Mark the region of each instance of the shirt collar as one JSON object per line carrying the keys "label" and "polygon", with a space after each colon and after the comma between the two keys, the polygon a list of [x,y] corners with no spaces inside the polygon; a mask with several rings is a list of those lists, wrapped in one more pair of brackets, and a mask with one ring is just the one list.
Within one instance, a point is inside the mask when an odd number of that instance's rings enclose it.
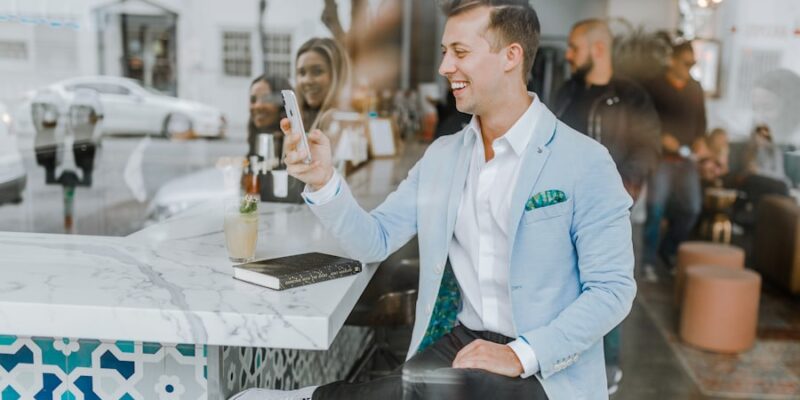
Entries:
{"label": "shirt collar", "polygon": [[[526,111],[503,136],[497,139],[499,140],[505,138],[508,142],[513,150],[518,156],[522,155],[529,142],[534,132],[534,128],[540,117],[543,105],[534,92],[528,92],[528,94],[533,100],[529,107]],[[467,127],[463,140],[464,145],[469,144],[469,134],[475,135],[476,140],[481,140],[481,130],[477,115],[473,116]]]}

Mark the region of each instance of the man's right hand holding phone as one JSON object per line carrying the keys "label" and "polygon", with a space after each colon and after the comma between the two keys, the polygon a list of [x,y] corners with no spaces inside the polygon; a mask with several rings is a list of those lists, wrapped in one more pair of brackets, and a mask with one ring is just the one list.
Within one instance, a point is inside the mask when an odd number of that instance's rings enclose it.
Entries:
{"label": "man's right hand holding phone", "polygon": [[307,154],[301,143],[301,133],[292,133],[291,122],[287,117],[280,121],[280,126],[286,137],[284,141],[284,161],[287,166],[287,173],[307,184],[313,192],[322,188],[332,178],[334,173],[331,144],[329,138],[319,130],[313,130],[307,136],[307,140],[313,161],[309,164],[304,163]]}

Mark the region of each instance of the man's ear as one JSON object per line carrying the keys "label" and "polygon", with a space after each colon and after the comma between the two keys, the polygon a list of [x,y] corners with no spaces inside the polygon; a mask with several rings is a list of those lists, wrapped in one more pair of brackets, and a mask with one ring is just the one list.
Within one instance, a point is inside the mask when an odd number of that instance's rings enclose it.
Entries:
{"label": "man's ear", "polygon": [[519,65],[523,64],[524,55],[524,51],[519,43],[512,43],[506,47],[505,52],[506,60],[506,64],[504,70],[505,72],[509,72],[515,69]]}
{"label": "man's ear", "polygon": [[592,42],[590,46],[590,51],[592,55],[595,60],[601,58],[605,54],[610,54],[610,50],[607,45],[603,42],[599,40]]}

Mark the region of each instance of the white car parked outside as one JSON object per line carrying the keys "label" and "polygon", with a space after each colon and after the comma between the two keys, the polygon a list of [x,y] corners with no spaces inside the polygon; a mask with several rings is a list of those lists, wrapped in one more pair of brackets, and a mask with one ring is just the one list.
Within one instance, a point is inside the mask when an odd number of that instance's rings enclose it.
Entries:
{"label": "white car parked outside", "polygon": [[[146,135],[155,135],[169,137],[192,137],[221,138],[225,135],[226,121],[222,112],[214,107],[196,102],[169,96],[150,88],[146,88],[133,79],[107,76],[94,76],[68,79],[31,93],[17,112],[20,125],[30,120],[30,99],[34,98],[36,93],[42,90],[49,90],[58,93],[68,105],[78,89],[89,89],[97,91],[104,110],[103,134]],[[26,130],[24,125],[21,129]]]}

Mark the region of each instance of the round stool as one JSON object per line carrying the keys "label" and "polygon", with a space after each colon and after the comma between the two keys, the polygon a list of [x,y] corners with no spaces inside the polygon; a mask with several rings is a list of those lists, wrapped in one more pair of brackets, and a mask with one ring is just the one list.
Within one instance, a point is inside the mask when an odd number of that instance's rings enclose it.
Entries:
{"label": "round stool", "polygon": [[693,266],[687,273],[687,281],[684,306],[681,313],[680,336],[683,341],[698,348],[721,353],[738,353],[751,348],[755,341],[758,315],[761,284],[761,276],[755,272],[743,269],[739,270],[717,266]]}
{"label": "round stool", "polygon": [[675,303],[680,306],[682,303],[682,297],[687,268],[693,265],[714,265],[738,269],[743,269],[745,261],[745,254],[742,249],[734,246],[723,244],[707,242],[690,241],[682,243],[678,250],[675,279]]}

